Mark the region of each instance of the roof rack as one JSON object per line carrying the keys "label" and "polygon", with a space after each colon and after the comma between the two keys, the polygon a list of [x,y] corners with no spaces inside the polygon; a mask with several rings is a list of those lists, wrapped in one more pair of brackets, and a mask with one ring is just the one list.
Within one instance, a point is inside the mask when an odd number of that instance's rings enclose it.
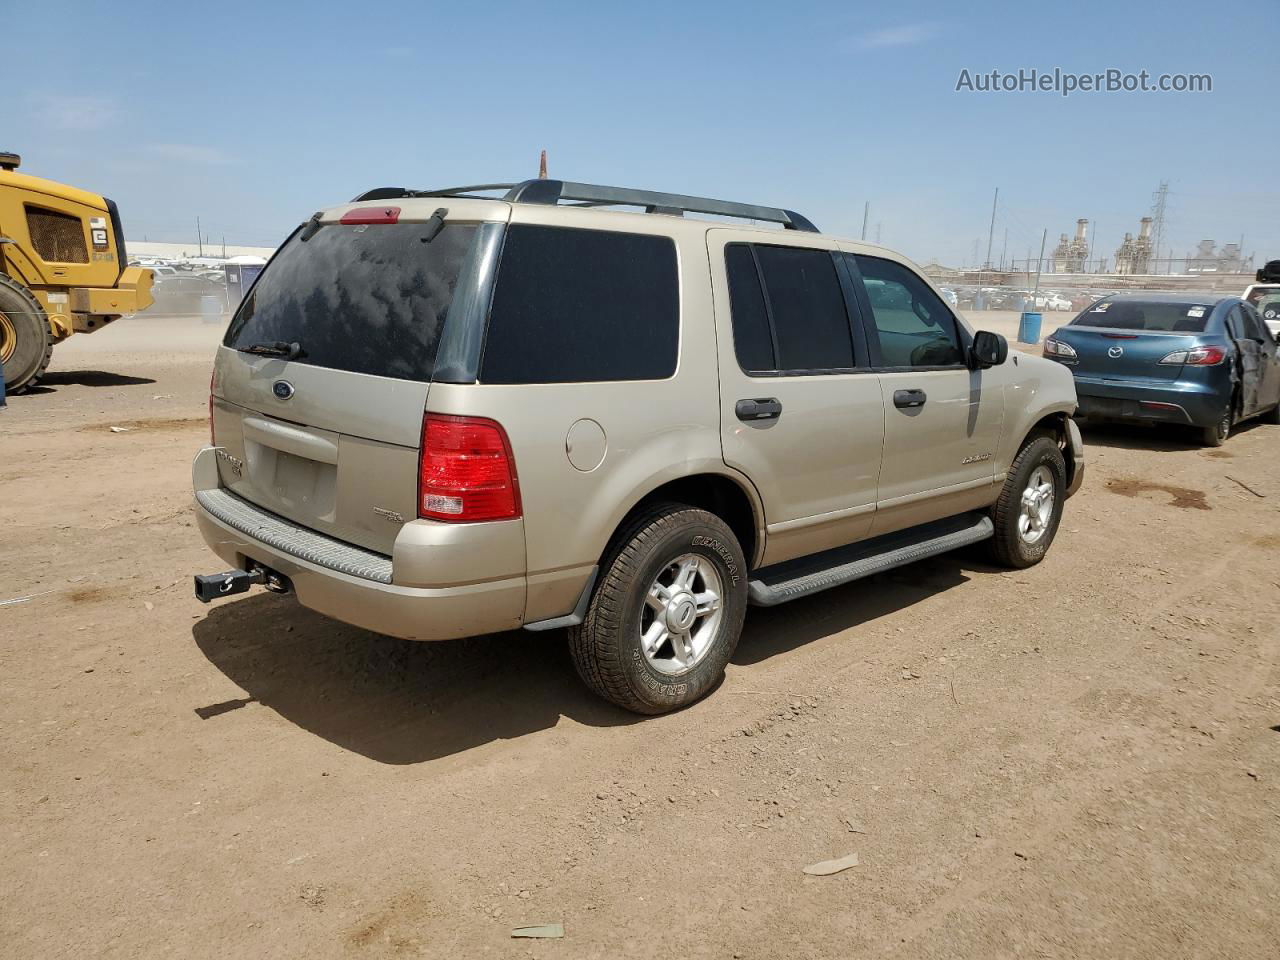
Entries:
{"label": "roof rack", "polygon": [[578,206],[639,206],[647,212],[680,216],[690,212],[777,223],[786,228],[808,232],[819,232],[813,223],[796,212],[779,208],[731,202],[693,196],[548,179],[531,179],[519,183],[485,184],[422,191],[403,188],[375,188],[356,197],[353,202],[418,197],[473,197],[477,193],[505,190],[504,201],[555,205],[567,200]]}

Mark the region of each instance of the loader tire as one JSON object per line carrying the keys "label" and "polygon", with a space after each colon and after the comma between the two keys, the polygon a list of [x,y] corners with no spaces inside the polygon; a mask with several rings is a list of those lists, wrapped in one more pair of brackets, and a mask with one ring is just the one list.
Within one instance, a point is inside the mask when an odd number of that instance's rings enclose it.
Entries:
{"label": "loader tire", "polygon": [[41,305],[25,287],[8,277],[0,274],[0,361],[2,359],[6,393],[19,393],[36,384],[51,362],[53,342],[47,317]]}

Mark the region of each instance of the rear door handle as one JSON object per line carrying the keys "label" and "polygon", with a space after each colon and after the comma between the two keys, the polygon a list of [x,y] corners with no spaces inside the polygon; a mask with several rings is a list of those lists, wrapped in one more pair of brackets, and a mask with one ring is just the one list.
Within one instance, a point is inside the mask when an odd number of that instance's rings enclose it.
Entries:
{"label": "rear door handle", "polygon": [[906,389],[904,390],[895,390],[893,399],[895,407],[900,408],[916,408],[921,407],[926,403],[927,397],[924,391],[919,389]]}
{"label": "rear door handle", "polygon": [[762,399],[740,399],[735,406],[735,412],[738,418],[743,421],[755,421],[776,419],[781,415],[782,403],[777,398],[764,398]]}

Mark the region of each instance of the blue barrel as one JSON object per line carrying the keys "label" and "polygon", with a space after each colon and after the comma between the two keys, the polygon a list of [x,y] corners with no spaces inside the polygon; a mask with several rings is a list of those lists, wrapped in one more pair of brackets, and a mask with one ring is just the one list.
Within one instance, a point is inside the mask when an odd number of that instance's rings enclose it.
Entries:
{"label": "blue barrel", "polygon": [[1030,344],[1039,343],[1042,318],[1040,312],[1022,312],[1020,320],[1018,338],[1019,342]]}

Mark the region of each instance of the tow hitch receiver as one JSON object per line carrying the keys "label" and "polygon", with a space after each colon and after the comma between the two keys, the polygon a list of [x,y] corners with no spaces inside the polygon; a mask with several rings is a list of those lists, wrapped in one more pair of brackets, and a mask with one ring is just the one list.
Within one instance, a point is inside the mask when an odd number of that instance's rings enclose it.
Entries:
{"label": "tow hitch receiver", "polygon": [[194,592],[197,599],[205,603],[217,598],[247,592],[252,585],[265,583],[268,573],[260,567],[249,571],[234,569],[220,573],[194,576]]}

